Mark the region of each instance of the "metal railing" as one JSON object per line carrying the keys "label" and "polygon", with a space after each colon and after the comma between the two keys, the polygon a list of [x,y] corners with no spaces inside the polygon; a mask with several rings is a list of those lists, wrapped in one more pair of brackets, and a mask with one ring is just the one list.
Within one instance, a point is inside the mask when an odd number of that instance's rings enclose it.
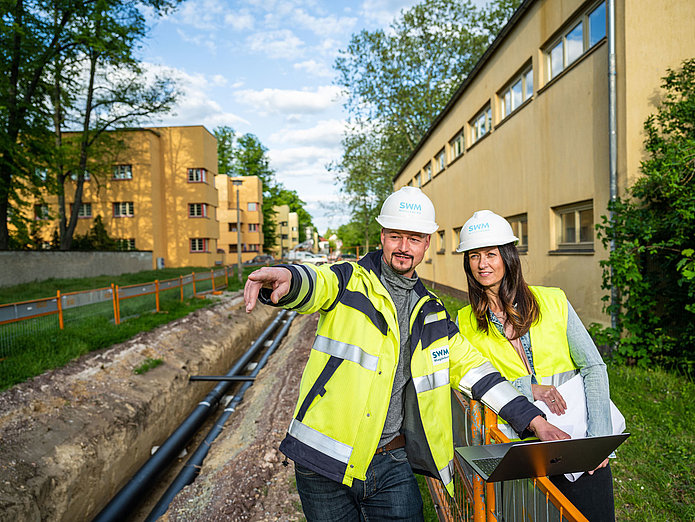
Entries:
{"label": "metal railing", "polygon": [[109,287],[83,291],[64,293],[57,291],[55,296],[39,299],[0,305],[0,359],[8,357],[28,343],[36,336],[52,331],[64,329],[66,324],[81,324],[92,319],[101,320],[108,318],[117,324],[126,319],[161,310],[162,303],[205,295],[224,289],[228,286],[229,277],[233,275],[233,267],[223,267],[203,272],[196,272],[173,279],[123,286],[113,284]]}
{"label": "metal railing", "polygon": [[[479,475],[455,453],[454,466],[454,496],[450,497],[440,481],[427,477],[427,482],[439,520],[448,522],[461,521],[488,522],[588,522],[578,509],[545,477],[492,483],[485,483]],[[452,408],[455,446],[463,446],[509,442],[508,438],[497,428],[497,416],[479,402],[467,399],[458,392],[452,392]]]}

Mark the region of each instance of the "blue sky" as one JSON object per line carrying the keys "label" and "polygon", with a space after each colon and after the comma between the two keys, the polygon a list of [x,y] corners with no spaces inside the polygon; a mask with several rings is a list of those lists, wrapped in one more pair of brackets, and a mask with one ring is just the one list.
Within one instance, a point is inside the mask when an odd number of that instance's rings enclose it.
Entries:
{"label": "blue sky", "polygon": [[321,205],[339,202],[339,192],[333,174],[326,170],[326,165],[340,159],[344,115],[339,90],[334,83],[335,73],[332,67],[339,50],[346,48],[352,34],[365,29],[386,28],[402,9],[414,5],[416,0],[372,0],[352,1],[304,0],[185,0],[175,12],[151,22],[151,33],[142,50],[142,58],[149,69],[166,73],[175,78],[183,93],[174,112],[154,124],[161,125],[204,125],[211,131],[219,125],[231,125],[239,134],[254,133],[268,149],[270,160],[279,180],[288,188],[295,190],[305,202],[320,233],[349,221],[349,215]]}

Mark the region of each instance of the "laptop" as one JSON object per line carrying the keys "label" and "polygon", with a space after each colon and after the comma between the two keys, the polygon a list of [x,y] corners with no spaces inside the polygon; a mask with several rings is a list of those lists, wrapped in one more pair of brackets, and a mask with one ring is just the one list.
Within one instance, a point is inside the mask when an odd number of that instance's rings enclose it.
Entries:
{"label": "laptop", "polygon": [[457,447],[456,451],[486,482],[493,482],[588,471],[593,470],[625,440],[629,437],[630,433],[623,433],[606,436],[549,441],[515,442],[477,446]]}

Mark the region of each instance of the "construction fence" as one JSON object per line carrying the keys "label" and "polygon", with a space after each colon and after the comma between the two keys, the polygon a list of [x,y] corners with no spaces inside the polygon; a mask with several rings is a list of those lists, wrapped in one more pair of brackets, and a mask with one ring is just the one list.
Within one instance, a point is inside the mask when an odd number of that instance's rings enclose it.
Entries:
{"label": "construction fence", "polygon": [[[487,483],[455,452],[454,463],[454,498],[450,497],[440,480],[428,478],[427,482],[439,520],[443,522],[471,521],[478,522],[588,522],[578,509],[545,477],[492,483]],[[455,447],[510,442],[497,426],[497,415],[480,403],[466,398],[456,390],[452,395],[452,409]]]}
{"label": "construction fence", "polygon": [[203,272],[196,272],[176,278],[133,285],[121,286],[113,284],[109,287],[76,292],[62,293],[58,291],[55,296],[46,298],[0,305],[0,359],[11,355],[16,348],[20,339],[44,334],[51,330],[64,329],[66,325],[82,323],[94,318],[101,320],[107,318],[117,325],[127,319],[147,313],[159,312],[166,301],[182,301],[188,298],[206,295],[226,288],[230,277],[234,276],[234,267],[223,267]]}

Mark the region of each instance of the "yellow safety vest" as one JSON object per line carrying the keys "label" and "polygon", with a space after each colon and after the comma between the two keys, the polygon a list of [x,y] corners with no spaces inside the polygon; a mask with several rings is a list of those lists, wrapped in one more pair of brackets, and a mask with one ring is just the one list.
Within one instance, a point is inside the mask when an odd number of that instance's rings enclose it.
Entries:
{"label": "yellow safety vest", "polygon": [[[364,480],[382,434],[400,351],[400,337],[394,302],[373,268],[382,255],[379,251],[356,263],[341,263],[328,266],[292,265],[293,283],[299,286],[290,302],[285,296],[278,305],[304,313],[321,312],[316,337],[301,380],[299,398],[287,435],[279,449],[291,459],[327,477],[350,486],[355,478]],[[440,300],[418,281],[413,290],[419,298],[410,316],[411,348],[411,379],[405,389],[403,432],[406,437],[406,451],[413,470],[439,477],[453,496],[453,448],[450,386],[469,392],[477,381],[495,370],[458,332]],[[514,389],[497,386],[487,397],[499,408],[518,396]]]}
{"label": "yellow safety vest", "polygon": [[[531,348],[536,379],[541,384],[558,386],[575,375],[578,369],[571,357],[567,337],[568,303],[565,293],[559,288],[532,286],[530,288],[540,307],[540,317],[530,328]],[[512,344],[498,331],[496,326],[489,321],[488,333],[480,331],[471,305],[458,310],[458,325],[461,332],[508,380],[513,381],[529,373]],[[517,439],[518,435],[500,419],[500,428],[512,439]]]}

